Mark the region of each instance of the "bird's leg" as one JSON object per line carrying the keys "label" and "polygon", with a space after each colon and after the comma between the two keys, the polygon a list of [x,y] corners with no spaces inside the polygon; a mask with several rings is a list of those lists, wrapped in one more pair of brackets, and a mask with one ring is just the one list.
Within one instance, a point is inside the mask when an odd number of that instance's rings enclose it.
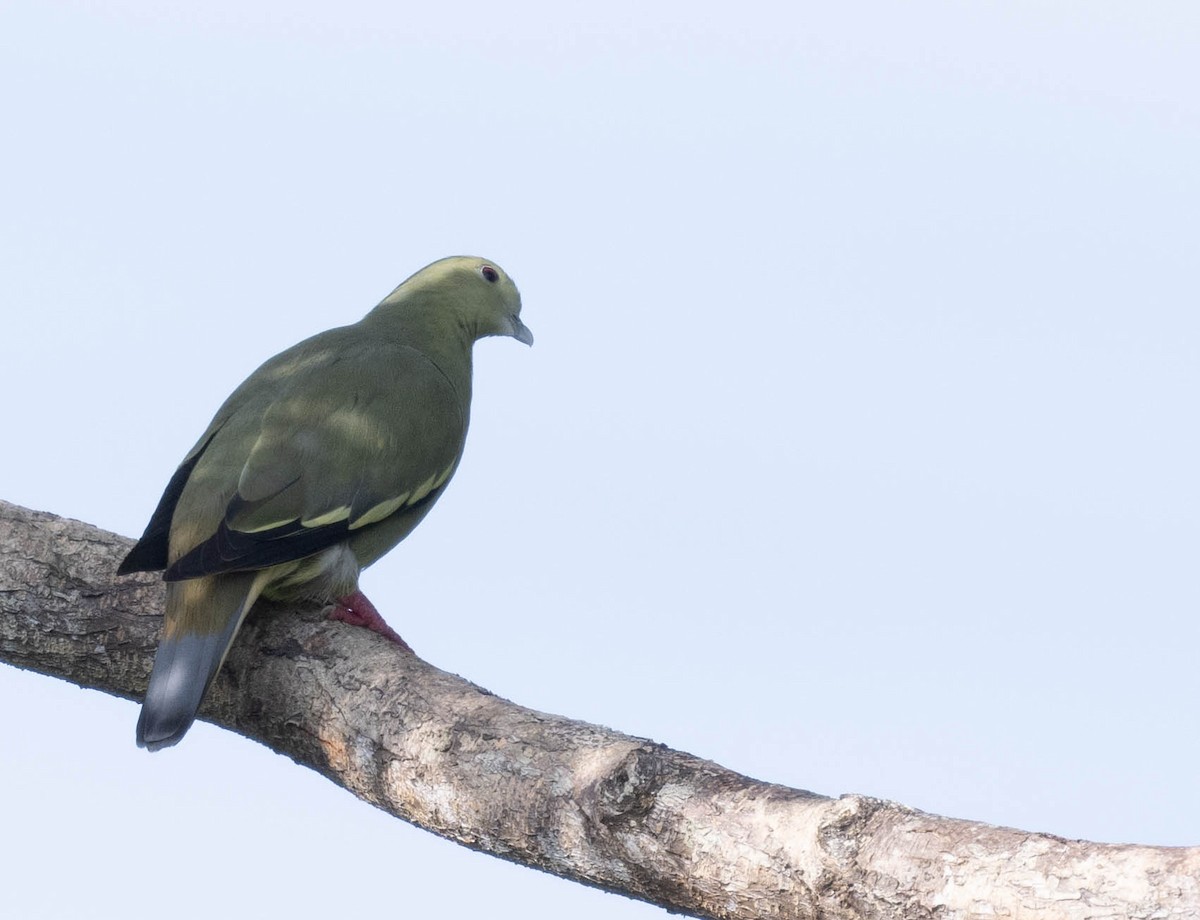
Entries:
{"label": "bird's leg", "polygon": [[412,651],[409,645],[386,622],[368,598],[360,590],[337,599],[329,614],[329,619],[345,622],[352,625],[365,627],[381,635],[407,651]]}

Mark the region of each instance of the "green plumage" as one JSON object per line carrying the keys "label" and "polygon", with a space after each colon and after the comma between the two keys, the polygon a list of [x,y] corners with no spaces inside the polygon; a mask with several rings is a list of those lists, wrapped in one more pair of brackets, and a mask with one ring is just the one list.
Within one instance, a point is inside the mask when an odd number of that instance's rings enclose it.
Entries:
{"label": "green plumage", "polygon": [[508,335],[531,345],[533,336],[520,320],[520,296],[509,277],[493,263],[468,256],[437,261],[406,280],[360,322],[313,336],[264,363],[227,399],[170,481],[142,537],[118,572],[165,570],[168,587],[163,634],[138,726],[137,743],[154,750],[176,743],[187,730],[242,621],[258,596],[332,603],[356,591],[359,571],[379,558],[413,530],[445,488],[461,457],[470,416],[472,344],[485,335]]}

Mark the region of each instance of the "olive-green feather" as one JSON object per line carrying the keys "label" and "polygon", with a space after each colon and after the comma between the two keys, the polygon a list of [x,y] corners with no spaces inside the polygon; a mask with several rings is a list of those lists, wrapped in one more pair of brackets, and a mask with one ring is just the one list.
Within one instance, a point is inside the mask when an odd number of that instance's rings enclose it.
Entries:
{"label": "olive-green feather", "polygon": [[164,632],[138,728],[138,742],[154,750],[175,743],[186,731],[247,613],[260,594],[277,598],[307,597],[329,602],[356,589],[358,573],[408,535],[442,494],[461,458],[470,415],[472,343],[487,335],[507,335],[531,345],[533,336],[520,320],[520,297],[509,276],[492,263],[471,256],[437,261],[406,280],[359,322],[315,335],[265,362],[230,395],[170,480],[143,536],[121,565],[119,572],[164,570],[168,585]]}
{"label": "olive-green feather", "polygon": [[210,516],[212,494],[228,494],[220,519],[206,522],[208,535],[167,568],[167,580],[258,568],[304,557],[346,539],[352,533],[436,499],[457,466],[466,436],[469,406],[436,366],[415,349],[386,342],[351,342],[334,362],[305,362],[273,400],[256,412],[255,425],[222,429],[196,465],[180,499],[185,516],[201,521]]}

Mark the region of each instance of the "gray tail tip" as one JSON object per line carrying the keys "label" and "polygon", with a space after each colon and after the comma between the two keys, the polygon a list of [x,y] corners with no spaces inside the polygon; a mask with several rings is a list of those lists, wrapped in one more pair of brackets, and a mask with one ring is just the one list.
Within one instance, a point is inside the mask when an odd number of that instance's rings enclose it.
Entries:
{"label": "gray tail tip", "polygon": [[136,739],[138,747],[154,752],[173,746],[181,740],[191,726],[193,719],[148,719],[144,705],[137,724]]}

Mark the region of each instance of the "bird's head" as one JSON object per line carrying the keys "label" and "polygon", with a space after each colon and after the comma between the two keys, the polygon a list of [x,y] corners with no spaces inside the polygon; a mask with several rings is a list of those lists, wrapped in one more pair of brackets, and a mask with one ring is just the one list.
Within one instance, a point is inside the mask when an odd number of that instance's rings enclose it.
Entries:
{"label": "bird's head", "polygon": [[472,339],[498,335],[510,336],[528,345],[533,344],[533,334],[520,318],[521,300],[519,292],[508,274],[493,261],[474,256],[457,256],[443,259],[428,265],[403,282],[380,304],[377,310],[389,310],[392,306],[412,309],[435,310],[440,320],[451,320]]}

